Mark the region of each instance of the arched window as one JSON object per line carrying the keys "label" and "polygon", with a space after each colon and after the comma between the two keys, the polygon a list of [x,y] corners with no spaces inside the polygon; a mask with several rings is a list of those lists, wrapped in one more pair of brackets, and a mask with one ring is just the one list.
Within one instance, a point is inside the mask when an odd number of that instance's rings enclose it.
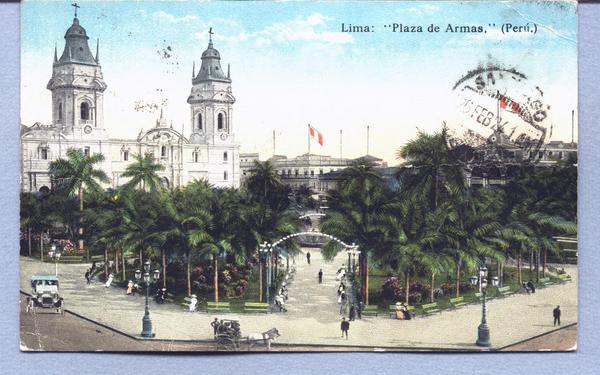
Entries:
{"label": "arched window", "polygon": [[88,103],[86,102],[82,102],[80,106],[80,118],[83,120],[90,120],[90,107]]}
{"label": "arched window", "polygon": [[63,115],[63,107],[61,102],[59,102],[58,107],[58,116],[57,116],[59,121],[62,121]]}
{"label": "arched window", "polygon": [[197,117],[197,126],[198,130],[202,131],[203,129],[202,116],[203,115],[199,113]]}
{"label": "arched window", "polygon": [[223,113],[219,113],[217,118],[218,126],[218,130],[224,130],[225,128],[225,121]]}
{"label": "arched window", "polygon": [[166,146],[161,146],[161,157],[163,157],[163,158],[167,156],[167,151]]}
{"label": "arched window", "polygon": [[223,154],[223,161],[226,162],[228,161],[228,154],[229,153],[225,152]]}
{"label": "arched window", "polygon": [[228,175],[227,171],[224,171],[223,179],[226,181],[227,179],[228,181]]}

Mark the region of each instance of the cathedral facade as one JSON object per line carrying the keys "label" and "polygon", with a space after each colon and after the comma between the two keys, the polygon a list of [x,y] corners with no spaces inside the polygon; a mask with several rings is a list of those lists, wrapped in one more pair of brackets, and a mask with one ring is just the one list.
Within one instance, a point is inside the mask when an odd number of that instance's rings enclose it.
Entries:
{"label": "cathedral facade", "polygon": [[202,54],[202,63],[197,75],[194,68],[190,95],[186,101],[189,105],[191,130],[188,135],[176,130],[163,116],[162,109],[159,117],[149,130],[140,132],[136,139],[112,139],[107,130],[103,114],[104,109],[103,94],[107,87],[102,75],[98,46],[94,55],[89,47],[86,30],[79,24],[79,19],[75,16],[73,23],[65,33],[65,48],[59,58],[55,47],[52,75],[47,85],[52,94],[52,124],[36,123],[30,126],[21,125],[21,190],[27,192],[44,191],[53,188],[48,168],[51,161],[65,157],[68,149],[75,148],[88,155],[100,152],[106,158],[99,166],[110,178],[109,188],[125,184],[128,180],[122,176],[128,165],[136,161],[134,156],[150,153],[164,169],[158,173],[163,185],[168,188],[183,186],[195,180],[205,180],[217,187],[240,187],[239,145],[235,141],[233,121],[233,106],[235,102],[232,90],[229,68],[224,72],[220,63],[220,53],[214,48],[211,37],[207,48]]}

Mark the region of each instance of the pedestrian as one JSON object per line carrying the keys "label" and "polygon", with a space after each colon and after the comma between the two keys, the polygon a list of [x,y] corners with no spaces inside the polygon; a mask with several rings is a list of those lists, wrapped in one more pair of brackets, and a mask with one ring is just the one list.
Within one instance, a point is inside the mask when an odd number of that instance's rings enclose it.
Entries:
{"label": "pedestrian", "polygon": [[131,295],[133,292],[133,285],[134,285],[132,281],[130,280],[129,279],[127,286],[126,294],[129,295]]}
{"label": "pedestrian", "polygon": [[89,284],[90,284],[90,269],[87,269],[84,276],[86,280],[86,283]]}
{"label": "pedestrian", "polygon": [[322,282],[323,274],[322,269],[320,269],[318,275],[318,279],[320,285]]}
{"label": "pedestrian", "polygon": [[359,299],[358,306],[356,310],[358,319],[362,319],[362,317],[363,303],[361,299]]}
{"label": "pedestrian", "polygon": [[307,262],[310,266],[310,260],[311,256],[310,252],[307,252],[306,256],[307,260]]}
{"label": "pedestrian", "polygon": [[216,337],[219,324],[218,318],[216,317],[215,317],[213,322],[211,322],[211,326],[213,327],[214,335]]}
{"label": "pedestrian", "polygon": [[345,292],[343,291],[340,295],[338,301],[340,305],[340,315],[342,315],[344,313],[346,306],[347,301]]}
{"label": "pedestrian", "polygon": [[135,296],[137,291],[139,290],[139,285],[136,283],[133,284],[132,292],[132,296]]}
{"label": "pedestrian", "polygon": [[105,287],[108,288],[110,287],[114,278],[114,276],[111,272],[111,274],[109,274],[108,278],[105,284]]}
{"label": "pedestrian", "polygon": [[192,294],[191,297],[189,305],[189,312],[194,312],[196,309],[197,301],[198,303],[197,298],[195,294]]}
{"label": "pedestrian", "polygon": [[348,339],[348,333],[350,325],[351,324],[347,321],[346,321],[345,317],[342,317],[341,328],[342,334],[342,338],[343,338],[345,333],[346,339]]}
{"label": "pedestrian", "polygon": [[355,305],[353,304],[350,305],[349,316],[349,321],[354,321],[355,319],[356,312]]}
{"label": "pedestrian", "polygon": [[94,261],[93,261],[90,271],[90,280],[92,279],[97,268],[96,262]]}
{"label": "pedestrian", "polygon": [[553,311],[554,322],[554,326],[556,326],[558,324],[559,327],[560,325],[560,319],[561,313],[560,306],[557,306]]}
{"label": "pedestrian", "polygon": [[532,280],[533,279],[529,279],[529,281],[527,283],[527,289],[531,290],[531,293],[535,293],[535,286]]}

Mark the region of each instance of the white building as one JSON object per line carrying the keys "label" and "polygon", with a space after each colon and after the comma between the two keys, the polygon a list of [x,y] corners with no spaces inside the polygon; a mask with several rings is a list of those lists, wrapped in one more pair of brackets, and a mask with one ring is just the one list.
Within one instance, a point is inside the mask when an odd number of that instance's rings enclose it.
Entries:
{"label": "white building", "polygon": [[174,129],[163,116],[162,109],[160,117],[148,131],[141,131],[136,139],[112,139],[108,133],[104,121],[103,93],[107,87],[102,76],[98,47],[94,56],[89,47],[86,32],[76,16],[65,34],[65,47],[59,59],[56,49],[51,77],[47,85],[52,94],[52,124],[35,123],[31,126],[21,126],[21,186],[23,191],[38,191],[52,188],[48,167],[50,162],[59,158],[64,158],[69,148],[76,148],[87,154],[102,153],[106,160],[99,166],[111,179],[110,186],[115,187],[128,181],[122,175],[128,165],[134,161],[133,155],[153,154],[156,161],[166,168],[158,173],[164,185],[170,188],[184,185],[195,180],[203,179],[218,187],[240,187],[239,145],[235,141],[233,121],[233,105],[235,101],[232,91],[229,67],[226,74],[221,68],[219,52],[214,47],[210,38],[208,47],[202,54],[202,64],[197,74],[193,72],[191,92],[187,100],[190,106],[191,133],[187,135]]}

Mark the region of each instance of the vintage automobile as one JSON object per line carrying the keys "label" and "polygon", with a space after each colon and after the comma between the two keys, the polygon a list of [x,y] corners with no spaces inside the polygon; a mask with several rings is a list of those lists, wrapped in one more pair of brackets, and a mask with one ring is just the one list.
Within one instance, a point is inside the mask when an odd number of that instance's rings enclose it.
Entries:
{"label": "vintage automobile", "polygon": [[63,298],[59,296],[59,281],[56,276],[38,275],[34,275],[31,279],[31,295],[28,299],[27,312],[35,312],[36,308],[51,309],[55,309],[57,313],[64,314],[64,303]]}

